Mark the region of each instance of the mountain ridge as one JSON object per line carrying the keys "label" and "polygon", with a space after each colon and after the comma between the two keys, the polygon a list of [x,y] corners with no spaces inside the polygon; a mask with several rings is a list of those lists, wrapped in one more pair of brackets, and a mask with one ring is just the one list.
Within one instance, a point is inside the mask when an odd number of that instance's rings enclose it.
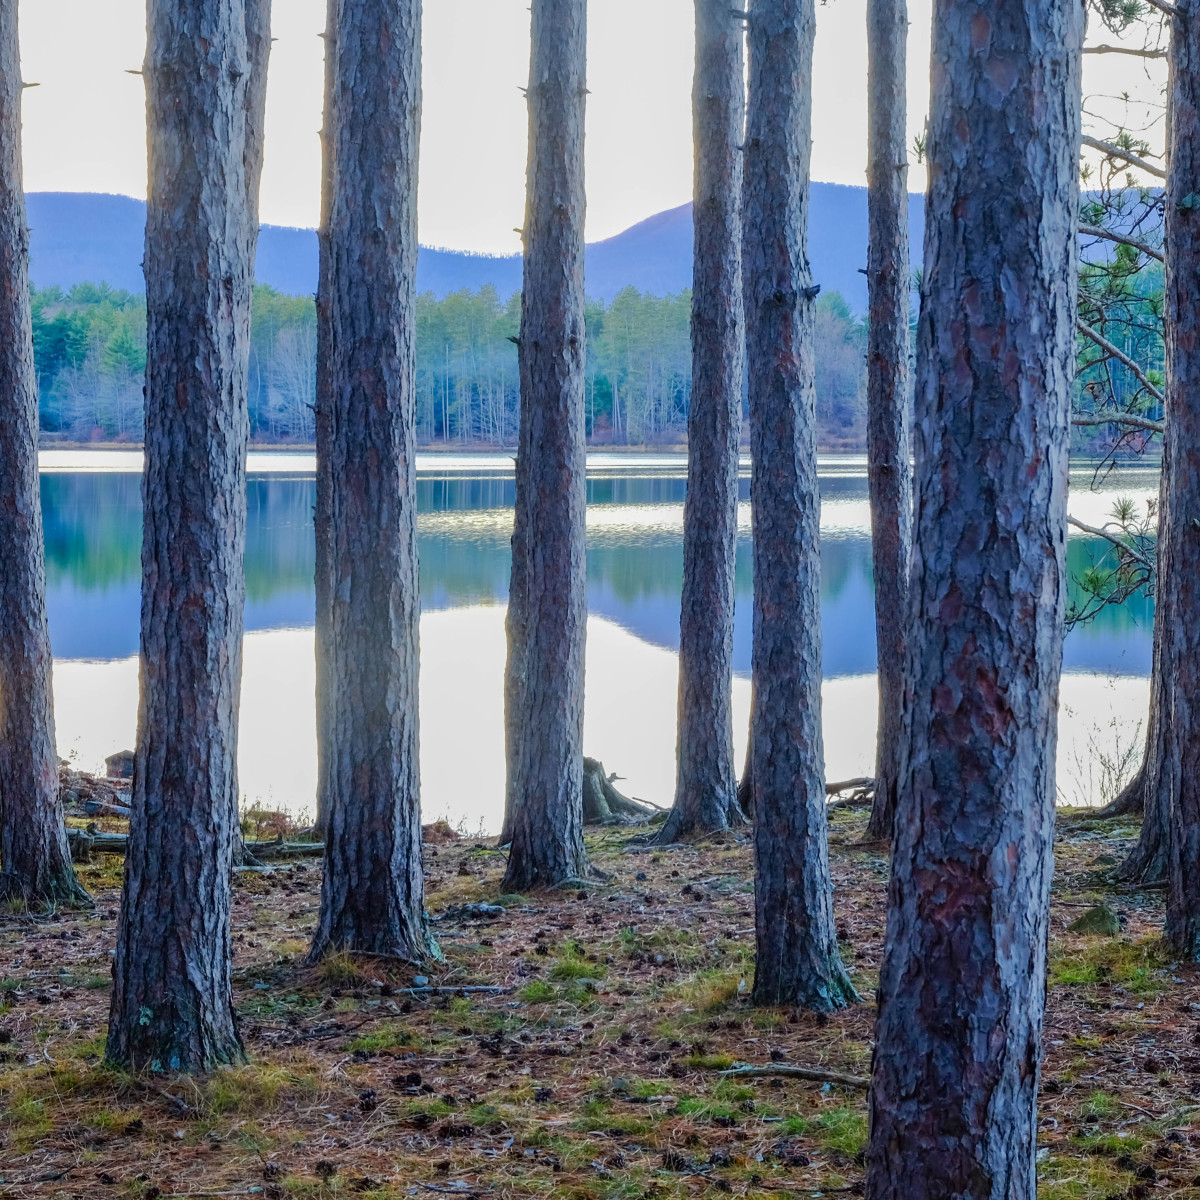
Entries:
{"label": "mountain ridge", "polygon": [[[105,283],[124,290],[141,293],[145,202],[130,197],[99,193],[40,192],[27,194],[31,240],[31,276],[35,286],[68,288],[80,282]],[[657,295],[673,294],[691,285],[692,236],[691,203],[651,215],[620,233],[587,246],[586,286],[589,297],[608,302],[626,286]],[[866,310],[865,266],[867,237],[866,188],[815,182],[810,193],[809,250],[814,278],[826,292],[838,291],[856,313]],[[418,264],[418,290],[443,297],[450,292],[492,286],[505,298],[520,290],[521,256],[493,256],[422,246]],[[256,273],[258,280],[288,294],[312,294],[317,284],[317,246],[315,230],[264,224],[260,234]],[[910,238],[919,252],[923,226],[923,197],[910,196]]]}

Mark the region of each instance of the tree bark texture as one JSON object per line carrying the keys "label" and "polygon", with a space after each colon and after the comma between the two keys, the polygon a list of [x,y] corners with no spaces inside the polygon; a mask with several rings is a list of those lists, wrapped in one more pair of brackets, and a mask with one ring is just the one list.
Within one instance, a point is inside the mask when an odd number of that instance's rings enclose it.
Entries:
{"label": "tree bark texture", "polygon": [[39,485],[37,387],[34,367],[28,267],[29,240],[23,184],[21,137],[21,76],[16,2],[0,3],[0,480],[0,720],[0,897],[19,900],[30,906],[90,904],[74,873],[61,810],[52,697],[52,654],[47,621],[45,559]]}
{"label": "tree bark texture", "polygon": [[[253,284],[259,231],[259,200],[265,141],[265,117],[271,43],[271,0],[244,0],[248,71],[244,93],[245,120],[244,179],[250,262],[250,277]],[[234,792],[234,864],[243,865],[257,861],[247,850],[240,819],[239,796]],[[251,311],[249,306],[239,314],[245,321],[241,336],[248,356],[251,330]],[[238,687],[240,696],[241,663],[239,643]]]}
{"label": "tree bark texture", "polygon": [[908,587],[912,534],[912,477],[908,422],[909,268],[906,130],[906,51],[908,24],[906,0],[867,0],[868,89],[868,206],[869,240],[867,273],[869,304],[867,360],[868,417],[867,442],[875,598],[879,700],[875,795],[866,837],[879,840],[891,836],[905,743],[904,706],[908,624]]}
{"label": "tree bark texture", "polygon": [[879,988],[867,1188],[871,1200],[1035,1200],[1036,1099],[1045,981],[1048,896],[1052,867],[1058,693],[1064,618],[1068,423],[1074,367],[1074,293],[1083,6],[1074,0],[1035,0],[982,7],[970,0],[937,0],[934,21],[924,292],[919,326],[914,430],[916,503],[909,665],[912,683],[910,750],[896,815],[886,948]]}
{"label": "tree bark texture", "polygon": [[115,961],[107,1055],[116,1063],[165,1071],[200,1070],[243,1058],[231,999],[229,905],[237,807],[236,755],[244,599],[248,341],[255,236],[246,166],[249,62],[245,0],[150,0],[146,65],[149,172],[145,266],[148,321],[139,731],[132,797],[131,829]]}
{"label": "tree bark texture", "polygon": [[331,471],[333,385],[332,381],[334,334],[332,323],[332,261],[330,231],[332,215],[336,128],[335,100],[337,75],[336,64],[337,0],[328,0],[324,48],[324,110],[322,140],[321,216],[318,233],[319,267],[316,300],[317,332],[317,356],[314,413],[316,472],[314,515],[315,543],[315,703],[317,738],[317,772],[315,828],[322,833],[326,828],[332,793],[330,712],[333,570],[331,521],[333,483]]}
{"label": "tree bark texture", "polygon": [[732,722],[733,642],[740,426],[744,352],[743,302],[741,292],[741,152],[745,103],[743,24],[726,0],[696,0],[696,55],[693,94],[695,162],[694,193],[694,273],[691,322],[693,381],[688,423],[688,481],[684,514],[684,558],[680,634],[676,792],[673,809],[658,837],[664,844],[694,833],[719,831],[746,822],[737,798]]}
{"label": "tree bark texture", "polygon": [[857,998],[836,946],[828,852],[822,733],[819,521],[820,499],[817,475],[814,364],[814,287],[807,257],[807,218],[811,137],[811,68],[815,20],[813,0],[753,0],[749,17],[749,103],[745,157],[744,270],[751,439],[754,570],[752,767],[755,822],[757,960],[753,999],[763,1005],[797,1005],[825,1012]]}
{"label": "tree bark texture", "polygon": [[528,92],[530,126],[520,349],[521,405],[508,625],[509,651],[505,684],[508,773],[506,830],[512,836],[504,887],[513,892],[554,885],[590,874],[582,837],[582,739],[586,621],[584,377],[584,122],[586,87],[586,0],[533,0],[531,65]]}
{"label": "tree bark texture", "polygon": [[326,714],[329,796],[321,912],[311,954],[346,949],[421,961],[432,951],[424,915],[418,751],[419,608],[415,456],[415,286],[417,255],[417,190],[421,97],[421,0],[341,0],[336,31],[335,154],[328,248],[331,347],[329,456],[331,581],[330,687]]}
{"label": "tree bark texture", "polygon": [[1200,1],[1180,0],[1171,18],[1172,32],[1169,55],[1169,164],[1165,198],[1166,272],[1165,294],[1166,390],[1164,449],[1165,506],[1160,516],[1161,571],[1157,603],[1166,602],[1162,623],[1171,630],[1169,657],[1162,662],[1170,674],[1164,685],[1168,706],[1162,726],[1159,787],[1169,792],[1168,891],[1165,936],[1174,951],[1194,961],[1200,953],[1200,631],[1195,620],[1200,602],[1200,358],[1200,316],[1195,299],[1200,292],[1200,217],[1196,212],[1200,179]]}

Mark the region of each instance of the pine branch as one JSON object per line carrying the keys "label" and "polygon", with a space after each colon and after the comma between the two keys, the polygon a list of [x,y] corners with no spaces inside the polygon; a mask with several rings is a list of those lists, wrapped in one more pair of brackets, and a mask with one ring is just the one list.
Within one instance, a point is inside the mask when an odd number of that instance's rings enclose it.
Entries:
{"label": "pine branch", "polygon": [[1160,403],[1165,403],[1165,398],[1161,390],[1152,383],[1138,365],[1127,355],[1096,330],[1081,320],[1077,320],[1077,328],[1103,350],[1110,357],[1114,358],[1128,369],[1142,386]]}
{"label": "pine branch", "polygon": [[1090,414],[1072,415],[1071,424],[1078,426],[1094,426],[1110,424],[1116,424],[1160,434],[1163,432],[1164,427],[1162,422],[1115,410]]}
{"label": "pine branch", "polygon": [[1166,51],[1161,49],[1140,49],[1103,44],[1098,46],[1084,47],[1082,53],[1087,54],[1119,54],[1152,59],[1165,59],[1167,55]]}
{"label": "pine branch", "polygon": [[1147,570],[1153,571],[1154,565],[1145,554],[1116,535],[1104,528],[1090,526],[1068,515],[1068,523],[1081,531],[1108,541],[1119,550],[1127,554]]}
{"label": "pine branch", "polygon": [[1097,139],[1085,134],[1081,139],[1082,144],[1097,150],[1108,156],[1118,158],[1131,165],[1157,178],[1166,180],[1166,171],[1144,158],[1111,143]]}
{"label": "pine branch", "polygon": [[1083,235],[1095,237],[1130,246],[1160,262],[1165,262],[1163,253],[1143,241],[1096,226],[1086,225],[1080,225],[1078,232]]}

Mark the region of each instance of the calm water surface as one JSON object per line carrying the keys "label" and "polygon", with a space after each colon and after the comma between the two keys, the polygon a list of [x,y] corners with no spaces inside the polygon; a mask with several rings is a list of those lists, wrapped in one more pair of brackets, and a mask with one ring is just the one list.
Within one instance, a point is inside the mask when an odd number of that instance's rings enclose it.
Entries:
{"label": "calm water surface", "polygon": [[[510,457],[429,455],[417,461],[422,617],[422,762],[424,815],[491,831],[498,826],[503,784],[502,683],[513,482]],[[667,805],[673,792],[678,625],[686,464],[681,456],[597,455],[588,458],[589,629],[585,749],[626,778],[627,791]],[[59,752],[94,770],[108,753],[133,744],[136,718],[141,525],[140,454],[124,452],[46,452],[41,456]],[[247,802],[299,812],[311,808],[314,782],[312,456],[260,453],[250,460],[246,630],[240,775]],[[870,772],[876,698],[872,578],[864,459],[840,456],[821,459],[824,685],[827,770],[832,778]],[[1108,612],[1066,639],[1059,777],[1064,802],[1100,800],[1092,746],[1133,739],[1144,714],[1151,649],[1151,606],[1141,602]],[[735,733],[741,754],[749,703],[751,592],[748,475],[743,474],[737,583]],[[1103,523],[1117,494],[1144,499],[1158,487],[1150,468],[1129,469],[1095,489],[1088,468],[1072,474],[1071,513],[1092,524]],[[1076,572],[1101,551],[1089,538],[1070,539],[1070,565]]]}

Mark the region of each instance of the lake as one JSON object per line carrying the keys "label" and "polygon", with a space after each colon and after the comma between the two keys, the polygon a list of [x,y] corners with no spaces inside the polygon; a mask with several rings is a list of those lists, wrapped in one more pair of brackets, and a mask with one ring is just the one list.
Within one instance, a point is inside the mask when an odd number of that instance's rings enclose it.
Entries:
{"label": "lake", "polygon": [[[511,456],[431,454],[418,457],[418,521],[421,568],[421,752],[424,819],[443,817],[470,832],[498,830],[503,799],[502,681],[506,646],[504,633],[514,481]],[[680,455],[590,454],[587,513],[589,606],[585,750],[623,777],[622,790],[664,806],[673,796],[679,603],[686,460]],[[105,755],[133,746],[136,726],[141,524],[140,453],[124,451],[44,451],[41,469],[59,753],[83,769],[100,770]],[[298,452],[254,452],[249,460],[246,633],[239,771],[246,803],[300,814],[312,811],[315,774],[313,628],[313,456]],[[865,458],[830,455],[821,458],[825,763],[830,779],[871,773],[876,700],[873,596]],[[1108,786],[1100,759],[1136,742],[1145,717],[1151,656],[1151,602],[1143,600],[1103,614],[1066,637],[1059,761],[1059,794],[1064,803],[1100,803]],[[751,562],[748,472],[742,471],[735,641],[735,737],[740,764],[748,717],[751,646]],[[1130,467],[1096,486],[1088,465],[1073,467],[1070,512],[1090,524],[1103,524],[1118,494],[1144,501],[1158,492],[1155,467]],[[1069,568],[1077,573],[1102,552],[1093,538],[1070,537]]]}

